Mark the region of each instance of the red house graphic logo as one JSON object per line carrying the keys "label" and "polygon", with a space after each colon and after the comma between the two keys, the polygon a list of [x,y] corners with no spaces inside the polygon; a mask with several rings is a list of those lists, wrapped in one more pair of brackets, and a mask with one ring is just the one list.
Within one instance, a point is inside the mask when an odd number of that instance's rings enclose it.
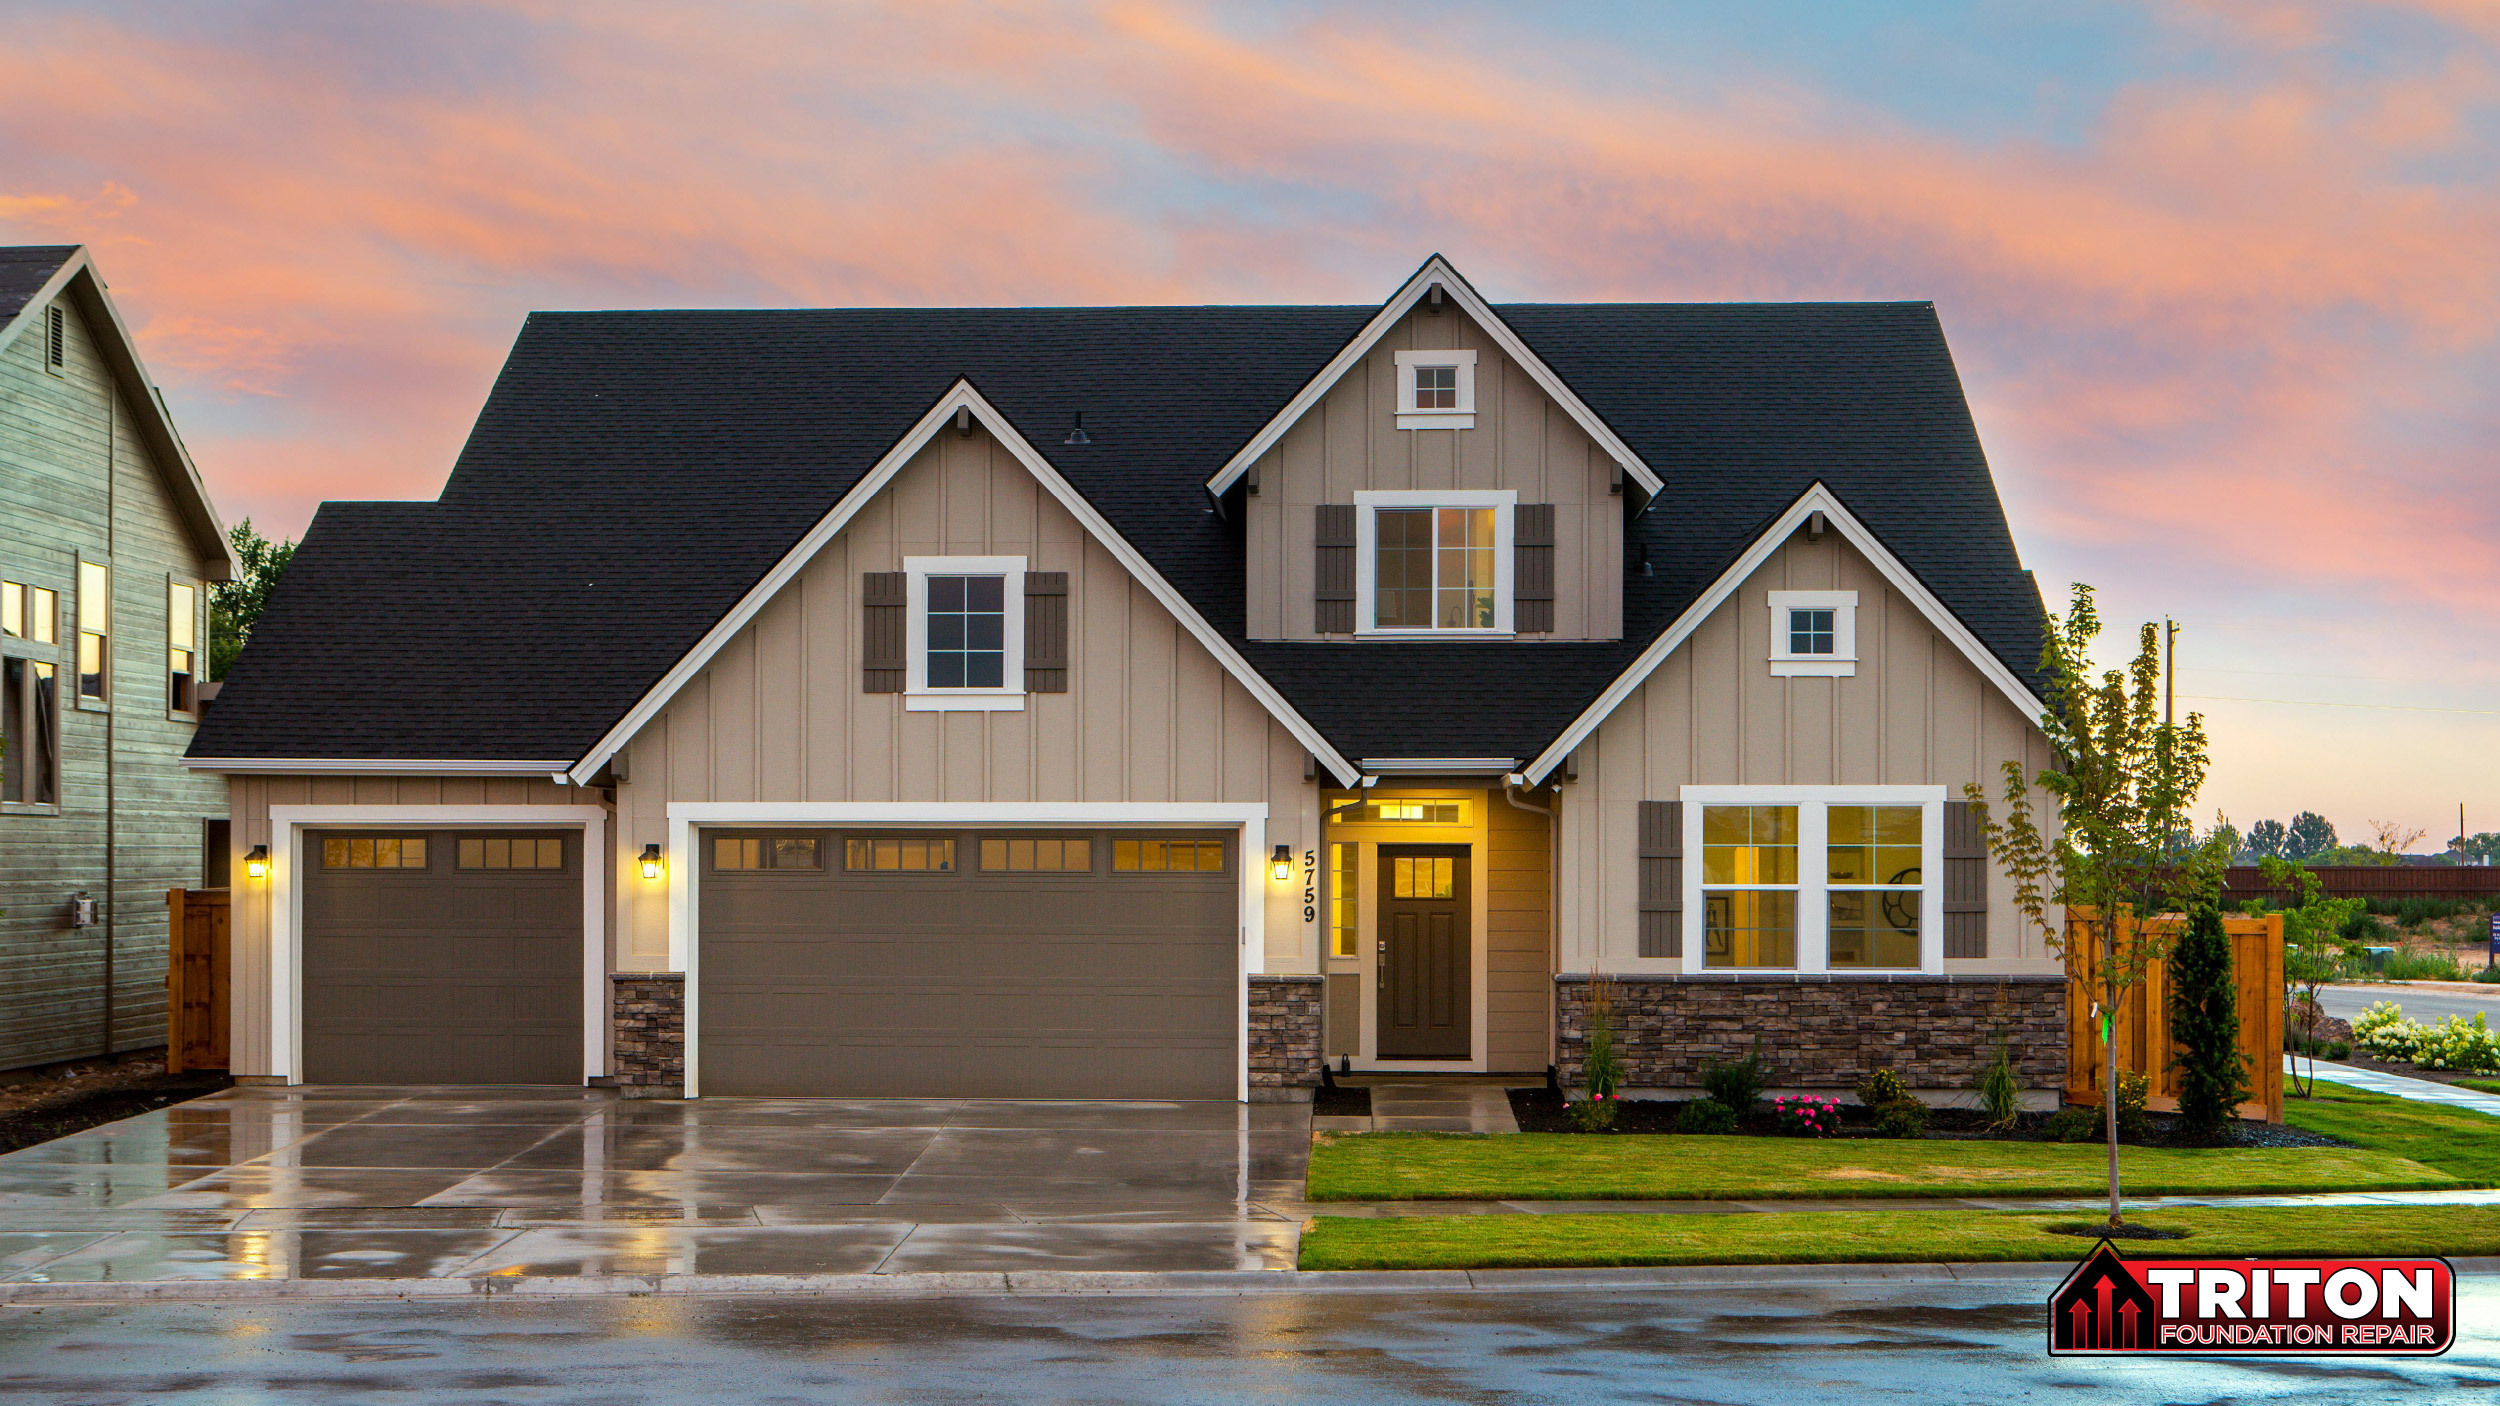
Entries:
{"label": "red house graphic logo", "polygon": [[2048,1348],[2052,1355],[2192,1354],[2197,1355],[2326,1356],[2438,1355],[2453,1345],[2454,1271],[2443,1259],[2331,1260],[2126,1260],[2105,1239],[2066,1279],[2049,1299]]}

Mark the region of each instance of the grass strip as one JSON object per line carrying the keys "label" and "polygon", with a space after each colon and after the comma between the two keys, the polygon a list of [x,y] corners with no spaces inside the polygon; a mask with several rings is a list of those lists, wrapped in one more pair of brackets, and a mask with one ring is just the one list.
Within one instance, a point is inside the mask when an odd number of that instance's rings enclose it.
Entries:
{"label": "grass strip", "polygon": [[[1304,1270],[1386,1270],[1818,1263],[2075,1261],[2091,1250],[2093,1239],[2048,1233],[2047,1227],[2090,1220],[2076,1214],[1871,1209],[1863,1211],[1742,1214],[1398,1217],[1319,1217],[1302,1236],[1300,1266]],[[2476,1206],[2189,1208],[2130,1217],[2137,1224],[2188,1231],[2186,1239],[2125,1242],[2121,1252],[2131,1258],[2271,1256],[2483,1256],[2500,1254],[2500,1208]]]}
{"label": "grass strip", "polygon": [[[1656,1135],[1607,1137],[1569,1134],[1464,1135],[1421,1133],[1365,1133],[1324,1136],[1314,1147],[1307,1178],[1309,1200],[1582,1199],[1738,1200],[1960,1196],[2089,1196],[2105,1190],[2106,1149],[2096,1144],[1928,1140],[1886,1141]],[[2451,1146],[2445,1128],[2408,1140],[2467,1164],[2493,1163],[2491,1171],[2466,1176],[2396,1148],[2121,1148],[2121,1181],[2130,1195],[2439,1189],[2500,1181],[2500,1148],[2477,1159]]]}
{"label": "grass strip", "polygon": [[2476,1079],[2461,1079],[2456,1081],[2457,1086],[2483,1092],[2500,1094],[2500,1080]]}
{"label": "grass strip", "polygon": [[[2306,1099],[2288,1096],[2284,1100],[2284,1122],[2293,1127],[2338,1137],[2371,1151],[2393,1155],[2444,1172],[2468,1186],[2500,1186],[2500,1119],[2468,1109],[2399,1098],[2320,1081],[2315,1096]],[[2377,1188],[2336,1185],[2319,1190],[2361,1190]]]}

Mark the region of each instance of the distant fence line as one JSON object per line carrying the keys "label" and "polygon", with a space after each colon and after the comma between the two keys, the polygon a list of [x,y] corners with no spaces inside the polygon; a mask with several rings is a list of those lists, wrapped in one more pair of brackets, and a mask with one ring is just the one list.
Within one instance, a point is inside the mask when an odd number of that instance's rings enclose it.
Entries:
{"label": "distant fence line", "polygon": [[[2309,871],[2319,879],[2327,896],[2335,898],[2474,900],[2500,900],[2500,866],[2318,866]],[[2225,871],[2223,897],[2227,906],[2254,898],[2285,905],[2297,901],[2298,894],[2267,886],[2261,869],[2255,866],[2232,866]]]}

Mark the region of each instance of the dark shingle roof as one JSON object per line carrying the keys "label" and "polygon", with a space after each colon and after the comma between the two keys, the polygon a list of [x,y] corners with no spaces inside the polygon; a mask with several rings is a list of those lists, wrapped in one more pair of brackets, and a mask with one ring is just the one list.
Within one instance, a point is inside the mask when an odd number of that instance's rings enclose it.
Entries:
{"label": "dark shingle roof", "polygon": [[[326,505],[191,751],[201,757],[572,759],[588,749],[960,377],[965,376],[1346,756],[1533,756],[1815,480],[1823,481],[2022,678],[2033,675],[2039,602],[2019,564],[1933,308],[1922,303],[1793,305],[1517,305],[1496,310],[1668,483],[1657,505],[1629,528],[1628,562],[1648,552],[1653,574],[1626,577],[1626,639],[1606,643],[1361,645],[1244,642],[1240,529],[1211,514],[1201,485],[1378,311],[1368,306],[534,314],[527,323],[438,502]],[[1060,443],[1078,410],[1093,443]]]}
{"label": "dark shingle roof", "polygon": [[0,325],[15,318],[25,305],[77,250],[77,246],[0,246]]}

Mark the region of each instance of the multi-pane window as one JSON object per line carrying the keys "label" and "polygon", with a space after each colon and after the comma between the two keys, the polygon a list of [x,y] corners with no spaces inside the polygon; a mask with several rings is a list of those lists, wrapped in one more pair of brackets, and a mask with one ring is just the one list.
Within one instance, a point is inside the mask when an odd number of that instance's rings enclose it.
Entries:
{"label": "multi-pane window", "polygon": [[1468,808],[1463,800],[1384,800],[1354,807],[1341,818],[1347,823],[1398,823],[1444,825],[1465,825],[1468,820]]}
{"label": "multi-pane window", "polygon": [[198,707],[196,633],[197,590],[191,585],[175,582],[168,585],[168,709],[177,712],[193,712]]}
{"label": "multi-pane window", "polygon": [[1789,610],[1789,653],[1797,655],[1832,655],[1836,650],[1835,610],[1828,608],[1798,608]]}
{"label": "multi-pane window", "polygon": [[926,681],[931,689],[1004,687],[1006,652],[1006,584],[1003,576],[930,576],[926,579]]}
{"label": "multi-pane window", "polygon": [[464,870],[561,870],[564,866],[564,845],[561,837],[462,837],[457,841],[456,866]]}
{"label": "multi-pane window", "polygon": [[1456,860],[1452,855],[1411,857],[1399,856],[1391,858],[1392,882],[1392,897],[1399,899],[1421,899],[1450,898],[1455,896]]}
{"label": "multi-pane window", "polygon": [[906,836],[902,837],[851,837],[846,845],[846,869],[857,872],[953,872],[956,868],[954,839],[943,837]]}
{"label": "multi-pane window", "polygon": [[1084,873],[1092,870],[1092,843],[1086,838],[1012,837],[1008,838],[984,838],[981,842],[981,869],[990,872]]}
{"label": "multi-pane window", "polygon": [[1459,369],[1454,365],[1419,365],[1412,368],[1414,379],[1414,406],[1417,411],[1456,410],[1459,403]]}
{"label": "multi-pane window", "polygon": [[0,638],[13,638],[48,644],[57,642],[57,594],[53,590],[17,582],[0,581]]}
{"label": "multi-pane window", "polygon": [[1799,810],[1795,805],[1708,805],[1703,807],[1704,966],[1734,968],[1794,968],[1797,949]]}
{"label": "multi-pane window", "polygon": [[25,804],[49,805],[58,803],[58,702],[54,663],[11,656],[0,660],[0,750],[0,801]]}
{"label": "multi-pane window", "polygon": [[790,836],[720,835],[713,838],[714,868],[727,871],[768,870],[816,870],[822,868],[821,841],[817,836]]}
{"label": "multi-pane window", "polygon": [[1353,957],[1359,954],[1359,863],[1360,844],[1332,843],[1330,847],[1331,887],[1330,912],[1331,956]]}
{"label": "multi-pane window", "polygon": [[1827,807],[1828,965],[1833,968],[1917,968],[1920,964],[1920,911],[1923,845],[1921,806],[1835,805]]}
{"label": "multi-pane window", "polygon": [[1445,507],[1441,508],[1382,508],[1375,513],[1375,629],[1493,629],[1496,624],[1496,510],[1488,507]]}
{"label": "multi-pane window", "polygon": [[101,701],[108,699],[109,642],[111,609],[109,569],[104,565],[83,561],[79,563],[77,608],[78,618],[78,694],[80,698]]}
{"label": "multi-pane window", "polygon": [[1224,842],[1216,839],[1118,839],[1113,842],[1114,870],[1121,872],[1177,872],[1181,871],[1220,872],[1224,869]]}
{"label": "multi-pane window", "polygon": [[428,862],[428,845],[425,837],[346,837],[330,836],[322,841],[322,865],[330,869],[426,869]]}

